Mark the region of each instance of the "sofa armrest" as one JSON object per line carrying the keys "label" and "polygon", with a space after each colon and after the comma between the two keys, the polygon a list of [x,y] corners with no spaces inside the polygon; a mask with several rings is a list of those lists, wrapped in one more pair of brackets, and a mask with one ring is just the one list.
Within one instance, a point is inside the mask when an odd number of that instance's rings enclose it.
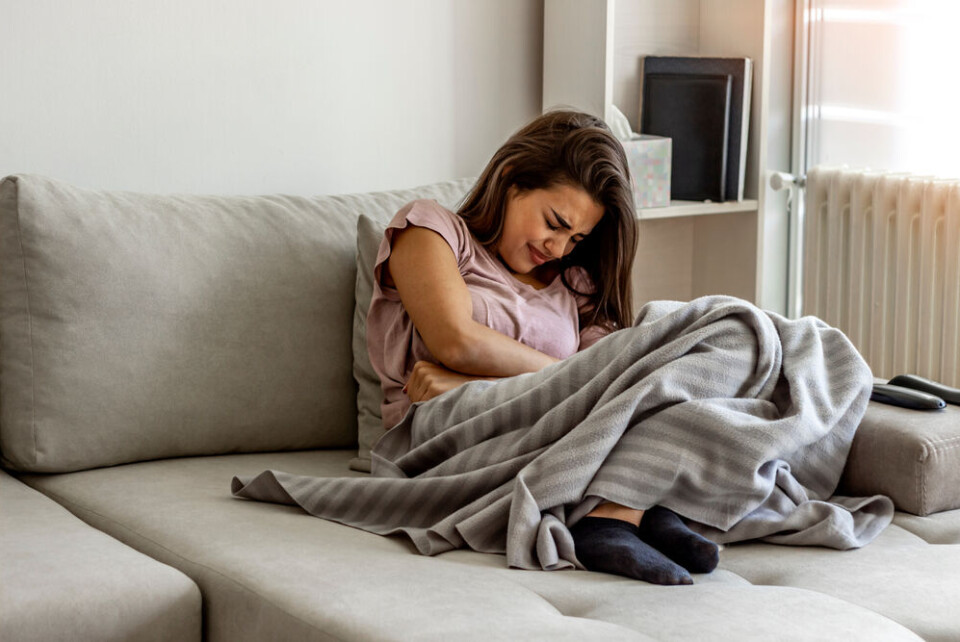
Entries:
{"label": "sofa armrest", "polygon": [[899,510],[923,516],[938,512],[960,508],[960,407],[952,406],[936,411],[918,411],[877,403],[871,401],[855,436],[837,494],[856,496],[881,494],[889,496]]}

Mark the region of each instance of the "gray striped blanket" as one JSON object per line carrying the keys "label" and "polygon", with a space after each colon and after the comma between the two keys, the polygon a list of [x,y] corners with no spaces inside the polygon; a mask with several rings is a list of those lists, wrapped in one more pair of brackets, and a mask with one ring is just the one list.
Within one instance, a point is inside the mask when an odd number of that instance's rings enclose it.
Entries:
{"label": "gray striped blanket", "polygon": [[681,514],[696,529],[719,542],[761,539],[778,543],[853,548],[866,544],[891,521],[894,506],[886,497],[860,499],[833,497],[856,428],[866,406],[872,382],[870,370],[843,334],[812,317],[791,321],[731,297],[705,297],[689,303],[655,302],[644,306],[632,327],[611,334],[588,349],[538,372],[491,382],[472,382],[413,408],[375,447],[370,478],[317,478],[267,471],[253,478],[234,478],[232,489],[237,497],[299,505],[310,514],[384,535],[404,533],[424,555],[462,547],[505,554],[511,567],[553,569],[578,566],[568,528],[604,499],[640,509],[661,505]]}

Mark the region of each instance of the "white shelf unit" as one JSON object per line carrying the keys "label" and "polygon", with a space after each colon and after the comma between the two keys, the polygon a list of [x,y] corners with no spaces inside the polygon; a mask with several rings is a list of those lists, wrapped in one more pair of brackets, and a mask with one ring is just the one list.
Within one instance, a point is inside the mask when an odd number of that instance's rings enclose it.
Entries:
{"label": "white shelf unit", "polygon": [[744,201],[717,203],[673,202],[669,207],[640,210],[640,238],[634,276],[634,298],[637,305],[656,299],[689,300],[701,295],[722,293],[738,296],[781,313],[786,311],[788,226],[785,194],[770,191],[765,183],[769,171],[789,171],[790,157],[794,1],[790,0],[545,0],[544,38],[543,109],[568,105],[608,119],[610,105],[616,105],[629,119],[634,130],[638,130],[641,59],[647,55],[746,57],[753,59],[753,80]]}
{"label": "white shelf unit", "polygon": [[639,220],[661,219],[678,217],[699,216],[743,212],[756,212],[759,202],[755,199],[746,199],[742,201],[732,201],[715,203],[711,202],[679,201],[671,201],[669,206],[653,208],[643,208],[637,211]]}

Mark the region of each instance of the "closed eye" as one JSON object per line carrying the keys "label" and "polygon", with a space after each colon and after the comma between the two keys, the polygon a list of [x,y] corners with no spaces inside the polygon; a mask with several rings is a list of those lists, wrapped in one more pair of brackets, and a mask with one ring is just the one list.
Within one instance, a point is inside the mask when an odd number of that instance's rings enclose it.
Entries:
{"label": "closed eye", "polygon": [[[547,226],[550,231],[556,231],[561,229],[571,230],[570,224],[554,210],[550,209],[557,221],[556,223],[552,222],[549,216],[545,214],[544,219]],[[585,235],[579,234],[577,235],[571,236],[570,240],[573,244],[577,244],[585,239]]]}
{"label": "closed eye", "polygon": [[[547,226],[550,231],[556,231],[562,229],[570,229],[569,227],[556,224],[552,223],[549,218],[545,215],[544,219]],[[570,238],[571,243],[577,244],[585,239],[585,235],[575,235]]]}
{"label": "closed eye", "polygon": [[557,212],[551,208],[552,213],[556,219],[556,225],[568,230],[572,229],[571,225]]}

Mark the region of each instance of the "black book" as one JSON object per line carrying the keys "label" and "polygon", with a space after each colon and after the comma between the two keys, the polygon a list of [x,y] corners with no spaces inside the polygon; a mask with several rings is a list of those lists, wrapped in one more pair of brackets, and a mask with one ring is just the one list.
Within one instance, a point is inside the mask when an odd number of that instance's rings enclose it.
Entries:
{"label": "black book", "polygon": [[726,199],[726,177],[729,130],[729,119],[732,79],[730,75],[710,74],[667,74],[653,73],[644,75],[643,106],[641,132],[672,138],[671,179],[671,200],[709,200],[720,202]]}
{"label": "black book", "polygon": [[[752,61],[748,58],[720,58],[649,56],[643,59],[643,84],[641,108],[641,132],[653,134],[658,132],[645,129],[648,108],[658,111],[663,107],[657,105],[657,97],[648,93],[648,77],[679,76],[729,76],[731,81],[727,126],[727,141],[722,198],[708,197],[712,200],[743,200],[752,79]],[[682,90],[674,88],[669,90],[675,103],[668,109],[677,110],[676,119],[688,119],[691,123],[707,117],[700,112],[708,106],[694,97],[685,98],[677,93]],[[681,163],[673,162],[672,184],[680,177],[687,171],[681,157]],[[680,195],[671,189],[671,198],[689,200],[705,200]],[[673,141],[673,155],[676,162],[678,143]],[[714,144],[719,134],[715,132],[707,138]],[[667,83],[653,78],[653,84],[662,86]],[[687,154],[682,146],[680,152],[681,156]],[[673,137],[673,134],[660,134]],[[654,114],[654,120],[660,119]],[[687,129],[694,129],[691,124]]]}

